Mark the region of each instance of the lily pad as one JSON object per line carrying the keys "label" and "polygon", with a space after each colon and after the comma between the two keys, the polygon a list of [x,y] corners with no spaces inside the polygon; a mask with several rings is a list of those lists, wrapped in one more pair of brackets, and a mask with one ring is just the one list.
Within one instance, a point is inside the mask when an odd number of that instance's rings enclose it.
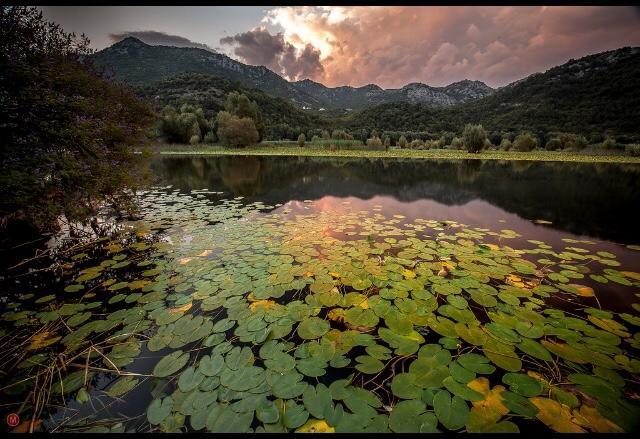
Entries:
{"label": "lily pad", "polygon": [[153,370],[153,375],[160,378],[166,377],[171,375],[177,372],[183,368],[188,361],[190,356],[188,352],[184,352],[180,350],[176,350],[161,359],[155,366]]}

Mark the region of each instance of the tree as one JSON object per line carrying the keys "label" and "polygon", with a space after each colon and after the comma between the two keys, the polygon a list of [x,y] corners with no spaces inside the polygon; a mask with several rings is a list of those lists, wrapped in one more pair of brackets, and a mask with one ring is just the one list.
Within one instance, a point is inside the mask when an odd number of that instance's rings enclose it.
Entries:
{"label": "tree", "polygon": [[82,221],[91,216],[105,203],[123,211],[135,210],[133,191],[151,175],[141,156],[134,154],[134,147],[143,146],[151,133],[153,114],[148,105],[137,98],[126,88],[105,82],[86,57],[89,53],[88,39],[64,32],[59,26],[44,20],[41,12],[35,8],[18,6],[1,6],[0,11],[0,122],[0,136],[3,140],[0,156],[0,223],[4,229],[19,218],[38,232],[58,230],[57,218],[64,215],[69,222]]}
{"label": "tree", "polygon": [[160,136],[169,142],[182,143],[192,143],[191,139],[195,136],[202,140],[203,134],[210,132],[213,124],[207,121],[201,108],[196,108],[190,105],[182,105],[179,113],[171,106],[167,106],[163,109],[159,123],[158,129]]}
{"label": "tree", "polygon": [[487,139],[487,134],[483,127],[479,124],[477,125],[467,124],[464,129],[463,134],[463,143],[468,152],[473,153],[477,153],[481,151],[485,143],[485,139]]}
{"label": "tree", "polygon": [[265,128],[261,112],[256,102],[248,98],[245,94],[233,91],[228,94],[224,105],[225,111],[239,118],[249,118],[253,120],[256,129],[259,135],[258,141],[262,141]]}
{"label": "tree", "polygon": [[298,137],[298,146],[300,147],[304,147],[306,139],[304,133],[301,133]]}
{"label": "tree", "polygon": [[367,148],[374,149],[378,150],[383,148],[384,147],[382,142],[380,138],[378,137],[374,137],[367,139],[366,144]]}
{"label": "tree", "polygon": [[241,118],[237,116],[233,115],[226,111],[220,111],[217,118],[218,125],[217,136],[225,145],[238,147],[258,143],[259,135],[254,123],[253,119],[246,117]]}
{"label": "tree", "polygon": [[384,147],[386,152],[387,150],[388,152],[391,142],[390,137],[388,136],[384,136],[383,141]]}
{"label": "tree", "polygon": [[559,138],[555,137],[552,137],[546,144],[544,149],[552,151],[562,149],[562,143]]}
{"label": "tree", "polygon": [[499,146],[500,149],[506,151],[510,150],[512,146],[512,144],[507,138],[503,137],[501,142]]}
{"label": "tree", "polygon": [[397,146],[400,148],[406,148],[407,144],[407,141],[404,135],[401,135],[399,139],[398,138]]}
{"label": "tree", "polygon": [[513,149],[517,151],[522,151],[526,152],[531,151],[537,147],[539,143],[537,138],[532,134],[528,132],[525,132],[518,135],[515,139],[513,143]]}

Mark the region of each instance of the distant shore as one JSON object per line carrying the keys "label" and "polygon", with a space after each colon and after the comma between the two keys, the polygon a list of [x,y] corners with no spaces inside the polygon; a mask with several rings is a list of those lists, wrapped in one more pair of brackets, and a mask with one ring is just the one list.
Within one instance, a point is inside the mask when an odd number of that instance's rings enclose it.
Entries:
{"label": "distant shore", "polygon": [[428,150],[398,149],[393,148],[388,151],[347,149],[331,150],[314,146],[299,147],[292,142],[287,146],[280,144],[267,144],[238,148],[231,148],[218,145],[200,145],[156,144],[149,148],[154,154],[166,155],[257,156],[331,157],[377,158],[451,159],[500,160],[523,161],[547,161],[564,162],[640,164],[640,157],[621,154],[612,154],[605,151],[536,151],[526,152],[491,150],[481,152],[476,154],[458,150],[432,149]]}

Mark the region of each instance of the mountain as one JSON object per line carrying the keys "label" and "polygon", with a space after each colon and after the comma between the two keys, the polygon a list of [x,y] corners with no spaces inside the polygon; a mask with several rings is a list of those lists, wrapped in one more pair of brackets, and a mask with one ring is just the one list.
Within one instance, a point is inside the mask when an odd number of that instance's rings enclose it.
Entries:
{"label": "mountain", "polygon": [[425,104],[435,107],[450,106],[487,96],[493,93],[493,89],[482,82],[466,80],[450,84],[444,87],[434,87],[421,83],[410,83],[399,89],[383,89],[376,85],[372,84],[357,88],[345,86],[330,88],[308,79],[292,83],[307,94],[315,98],[327,107],[353,109],[360,109],[368,106],[400,101]]}
{"label": "mountain", "polygon": [[148,45],[133,37],[128,37],[103,50],[92,55],[93,63],[108,70],[112,79],[134,85],[146,84],[181,73],[202,73],[236,81],[247,87],[256,88],[272,95],[289,100],[300,108],[311,109],[344,109],[355,110],[369,106],[398,101],[427,104],[434,107],[455,105],[492,94],[494,89],[479,81],[460,81],[444,87],[433,87],[420,83],[411,83],[399,89],[383,89],[376,85],[372,84],[357,88],[348,86],[330,88],[308,79],[291,83],[264,66],[250,66],[234,60],[224,55],[197,48],[192,48]]}
{"label": "mountain", "polygon": [[615,135],[640,137],[640,47],[627,47],[580,58],[552,68],[542,73],[537,73],[503,87],[488,96],[471,100],[463,104],[440,108],[407,102],[397,103],[388,103],[354,112],[344,120],[345,127],[353,129],[373,127],[379,130],[448,131],[458,131],[467,123],[480,123],[489,130],[515,132],[529,130],[539,133],[562,132],[601,135],[607,131]]}
{"label": "mountain", "polygon": [[90,56],[96,66],[105,68],[112,80],[119,81],[132,85],[146,84],[185,72],[208,74],[236,81],[247,87],[257,88],[275,96],[287,99],[300,106],[320,106],[319,102],[264,66],[252,66],[241,63],[221,54],[198,48],[176,47],[148,45],[133,37],[128,37]]}

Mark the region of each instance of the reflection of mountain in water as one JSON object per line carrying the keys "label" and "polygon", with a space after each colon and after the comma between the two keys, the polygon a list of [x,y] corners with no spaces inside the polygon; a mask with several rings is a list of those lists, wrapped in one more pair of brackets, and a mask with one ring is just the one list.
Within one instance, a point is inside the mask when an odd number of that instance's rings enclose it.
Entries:
{"label": "reflection of mountain in water", "polygon": [[467,160],[414,160],[309,158],[238,156],[234,157],[186,157],[157,159],[152,165],[162,182],[184,190],[207,188],[231,192],[235,196],[240,196],[269,203],[284,203],[290,200],[318,199],[324,196],[371,198],[377,195],[387,195],[406,202],[422,199],[430,199],[446,205],[461,205],[475,199],[483,199],[498,207],[528,219],[542,219],[553,222],[554,227],[576,233],[629,242],[640,242],[640,229],[636,224],[640,202],[640,166],[632,165],[559,163],[549,162],[514,162]]}

